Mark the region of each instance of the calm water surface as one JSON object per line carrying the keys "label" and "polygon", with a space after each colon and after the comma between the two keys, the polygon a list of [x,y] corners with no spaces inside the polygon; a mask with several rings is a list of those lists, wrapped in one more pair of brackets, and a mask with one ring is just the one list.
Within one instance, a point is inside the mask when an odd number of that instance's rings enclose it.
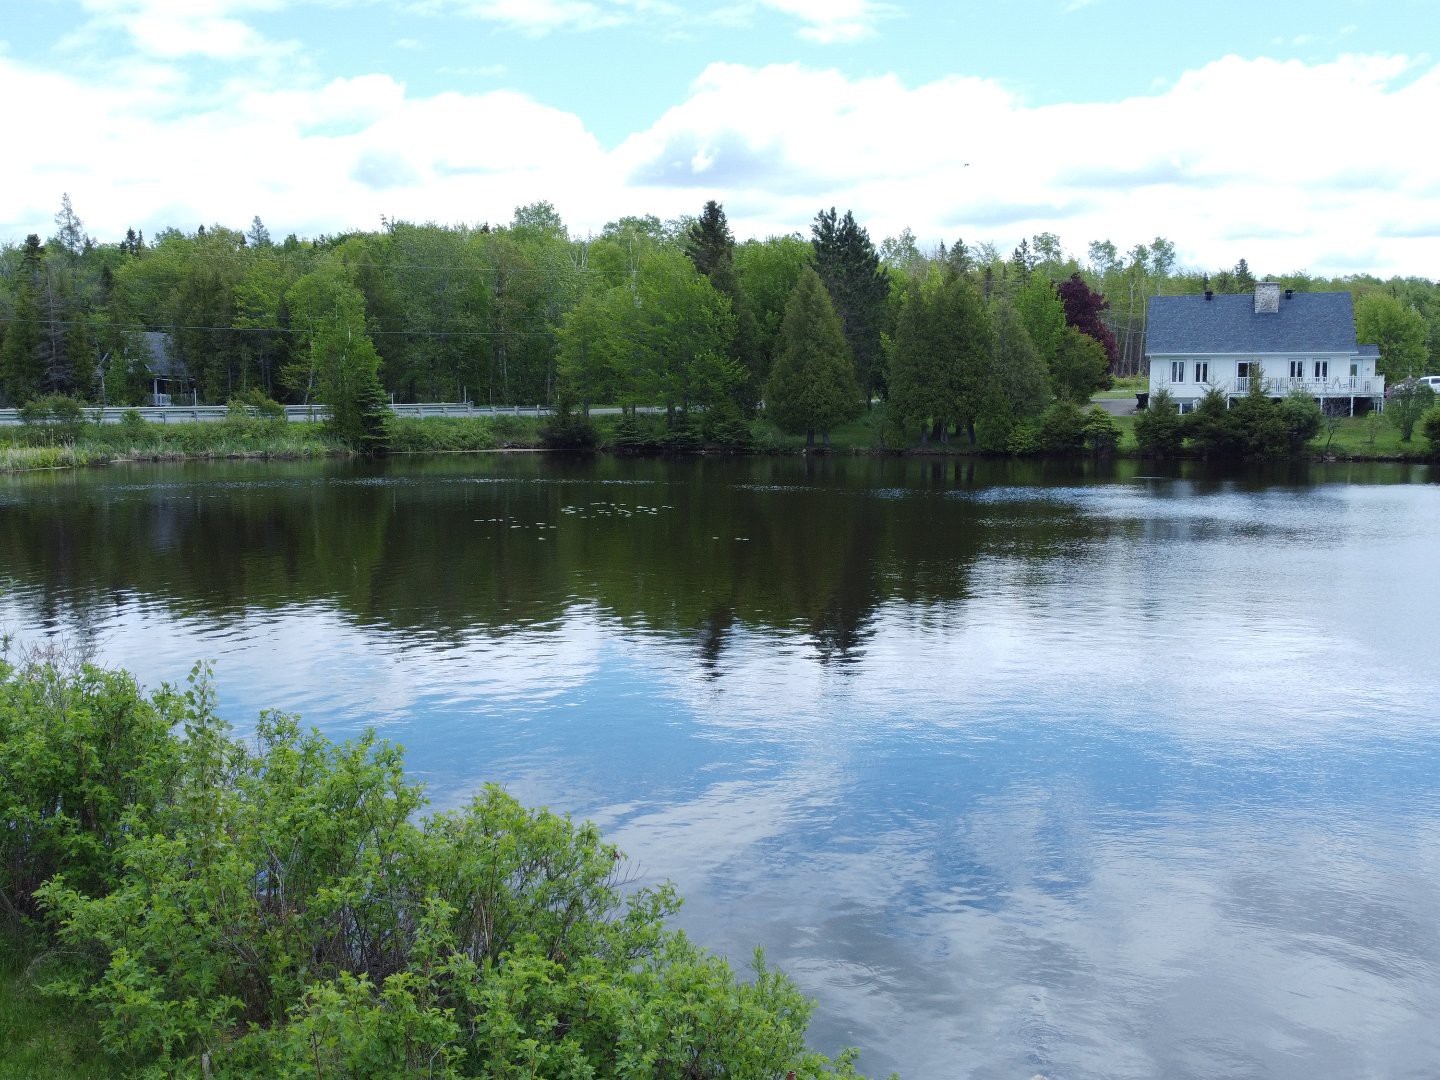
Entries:
{"label": "calm water surface", "polygon": [[688,899],[680,921],[699,939],[742,963],[758,943],[820,1001],[811,1041],[826,1051],[858,1043],[866,1070],[928,1078],[1415,1078],[1440,1075],[1440,490],[1426,468],[1358,467],[1237,478],[909,461],[571,462],[531,455],[377,465],[142,467],[0,479],[0,623],[26,637],[79,636],[150,685],[182,679],[196,659],[214,659],[224,715],[243,731],[262,707],[285,707],[340,738],[374,725],[407,747],[409,764],[442,806],[497,780],[525,800],[595,818],[626,851],[644,880],[673,879]]}

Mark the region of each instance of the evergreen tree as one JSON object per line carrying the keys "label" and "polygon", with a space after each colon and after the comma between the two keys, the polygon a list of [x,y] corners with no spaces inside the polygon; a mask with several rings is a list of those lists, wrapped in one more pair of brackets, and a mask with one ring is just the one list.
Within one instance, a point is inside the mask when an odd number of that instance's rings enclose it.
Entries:
{"label": "evergreen tree", "polygon": [[37,234],[29,234],[22,250],[19,279],[15,294],[13,314],[0,347],[0,390],[11,405],[18,406],[39,395],[44,370],[43,351],[44,342],[38,293],[43,249]]}
{"label": "evergreen tree", "polygon": [[993,339],[990,322],[977,293],[968,280],[936,266],[924,281],[913,281],[906,289],[897,323],[887,400],[892,413],[904,426],[931,423],[933,434],[945,441],[951,424],[966,430],[974,442],[974,425],[985,403],[990,371]]}
{"label": "evergreen tree", "polygon": [[93,240],[85,233],[83,224],[75,213],[68,193],[62,195],[62,208],[55,216],[56,229],[55,244],[62,251],[66,253],[73,259],[77,259],[93,246]]}
{"label": "evergreen tree", "polygon": [[888,275],[866,231],[857,225],[850,210],[839,220],[833,207],[828,211],[820,211],[812,227],[812,242],[816,269],[828,292],[854,359],[855,372],[865,401],[869,401],[882,387],[882,341],[889,309],[890,287]]}
{"label": "evergreen tree", "polygon": [[700,273],[711,279],[712,283],[728,294],[733,292],[733,257],[735,242],[728,225],[722,206],[714,200],[708,200],[699,219],[692,223],[686,233],[684,246],[685,252]]}
{"label": "evergreen tree", "polygon": [[803,270],[787,304],[780,331],[780,341],[766,393],[767,416],[782,430],[793,434],[805,433],[807,446],[813,446],[817,430],[828,446],[830,429],[860,413],[862,406],[850,350],[838,315],[818,274],[808,267]]}
{"label": "evergreen tree", "polygon": [[1048,403],[1050,396],[1047,368],[1032,340],[1019,313],[1013,305],[1002,300],[996,305],[993,315],[994,342],[992,353],[992,376],[1011,415],[1017,420],[1039,414]]}
{"label": "evergreen tree", "polygon": [[1094,392],[1109,384],[1105,352],[1101,345],[1092,338],[1073,327],[1067,327],[1061,339],[1051,371],[1052,388],[1058,398],[1076,403],[1088,402]]}
{"label": "evergreen tree", "polygon": [[1257,283],[1245,259],[1241,257],[1234,268],[1232,277],[1234,291],[1240,293],[1253,292]]}
{"label": "evergreen tree", "polygon": [[247,246],[254,248],[268,248],[272,246],[272,240],[269,232],[259,216],[254,215],[250,229],[245,234]]}
{"label": "evergreen tree", "polygon": [[1043,275],[1033,275],[1017,292],[1014,299],[1014,307],[1041,361],[1048,372],[1053,372],[1061,341],[1067,326],[1065,308],[1053,283]]}
{"label": "evergreen tree", "polygon": [[906,283],[901,297],[887,379],[887,412],[904,430],[919,428],[922,442],[928,441],[932,421],[943,436],[949,420],[940,373],[947,344],[934,312],[933,294],[940,284],[936,275],[930,279],[911,278]]}
{"label": "evergreen tree", "polygon": [[760,395],[761,382],[756,373],[761,369],[760,329],[755,315],[749,311],[739,285],[735,264],[735,242],[720,204],[710,199],[704,206],[701,216],[687,228],[684,240],[684,251],[698,271],[708,279],[713,288],[726,298],[735,317],[735,329],[727,347],[727,357],[748,376],[735,386],[734,403],[747,415],[751,415]]}

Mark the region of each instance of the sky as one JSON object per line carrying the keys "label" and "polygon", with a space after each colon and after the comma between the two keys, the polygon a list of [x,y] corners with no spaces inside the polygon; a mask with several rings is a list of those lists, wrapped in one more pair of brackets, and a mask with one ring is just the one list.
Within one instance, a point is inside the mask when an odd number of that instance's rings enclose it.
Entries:
{"label": "sky", "polygon": [[1245,258],[1254,272],[1440,276],[1440,171],[1433,166],[1440,88],[1440,11],[1432,0],[1306,0],[1302,3],[1146,0],[283,0],[0,0],[0,243],[51,235],[63,194],[97,241],[213,223],[244,230],[258,214],[275,237],[380,229],[383,220],[502,225],[519,205],[550,201],[577,238],[625,215],[691,216],[716,198],[739,239],[808,231],[819,209],[849,209],[877,243],[910,228],[922,249],[957,239],[1009,251],[1023,238],[1050,231],[1082,262],[1092,241],[1111,240],[1122,253],[1162,235],[1176,245],[1182,267],[1216,270]]}

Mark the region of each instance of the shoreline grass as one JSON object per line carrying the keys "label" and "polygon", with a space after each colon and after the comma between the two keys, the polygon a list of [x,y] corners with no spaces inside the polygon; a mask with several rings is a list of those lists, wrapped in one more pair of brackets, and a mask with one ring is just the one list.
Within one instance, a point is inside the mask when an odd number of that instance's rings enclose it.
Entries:
{"label": "shoreline grass", "polygon": [[46,996],[37,989],[37,976],[32,967],[43,958],[39,937],[11,917],[0,919],[0,1051],[0,1080],[31,1080],[37,1076],[60,1080],[102,1080],[123,1075],[116,1059],[101,1047],[99,1020],[87,1010]]}
{"label": "shoreline grass", "polygon": [[[80,468],[107,464],[229,460],[298,460],[350,456],[353,452],[319,426],[239,418],[218,423],[82,425],[65,441],[41,442],[61,432],[20,428],[0,432],[0,474]],[[389,451],[398,455],[544,450],[541,417],[500,416],[486,417],[392,418],[387,427]],[[1307,446],[1305,457],[1313,461],[1426,463],[1436,457],[1418,430],[1409,443],[1401,442],[1398,431],[1378,414],[1329,421]],[[912,432],[902,432],[879,404],[832,431],[827,451],[840,454],[890,454],[920,456],[996,456],[968,446],[963,438],[949,443],[921,444]],[[785,434],[762,417],[751,423],[751,446],[730,452],[763,455],[805,453],[805,437]],[[1137,457],[1133,414],[1112,417],[1120,432],[1116,456]],[[613,441],[617,416],[594,417],[601,452],[622,452]]]}

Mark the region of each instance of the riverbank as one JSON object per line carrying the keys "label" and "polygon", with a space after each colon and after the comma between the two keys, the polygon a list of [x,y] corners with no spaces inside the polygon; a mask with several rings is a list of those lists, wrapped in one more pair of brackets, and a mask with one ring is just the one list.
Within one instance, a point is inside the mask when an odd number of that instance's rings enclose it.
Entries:
{"label": "riverbank", "polygon": [[[71,429],[10,429],[0,443],[0,474],[137,462],[237,459],[296,460],[349,456],[354,453],[319,426],[239,417],[222,423],[79,425]],[[387,424],[387,449],[394,454],[454,453],[546,449],[546,417],[396,417]],[[1426,440],[1417,433],[1408,444],[1401,441],[1399,431],[1377,414],[1327,421],[1304,454],[1311,461],[1423,463],[1434,459]],[[761,418],[751,422],[747,445],[707,446],[700,435],[668,445],[661,416],[645,417],[645,439],[637,448],[619,429],[621,416],[594,416],[595,450],[619,452],[680,453],[714,450],[765,455],[801,453],[807,449],[803,436],[787,435]],[[890,421],[882,405],[831,431],[828,450],[833,453],[971,457],[992,455],[971,447],[963,440],[922,442]],[[1118,438],[1113,453],[1121,457],[1138,457],[1133,415],[1111,416]]]}

